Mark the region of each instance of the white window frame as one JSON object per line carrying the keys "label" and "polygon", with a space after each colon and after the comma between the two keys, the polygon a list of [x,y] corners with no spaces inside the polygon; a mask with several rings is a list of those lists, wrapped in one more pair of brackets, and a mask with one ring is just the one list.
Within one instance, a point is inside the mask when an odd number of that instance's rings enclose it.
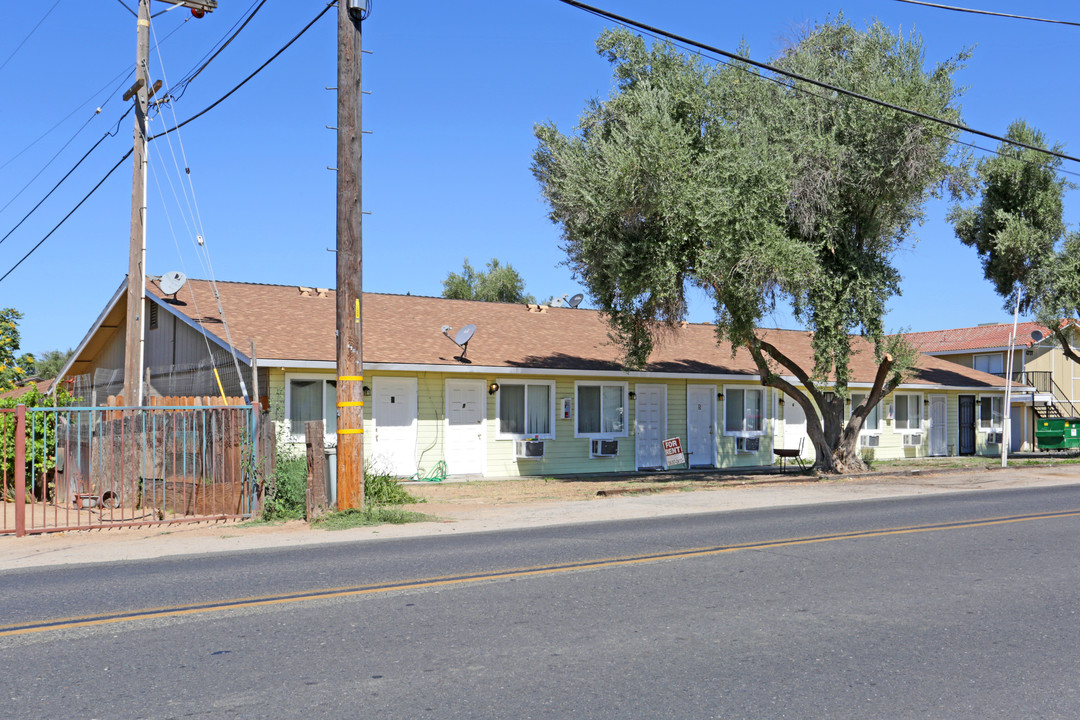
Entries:
{"label": "white window frame", "polygon": [[[923,393],[898,392],[893,395],[894,410],[893,411],[893,430],[894,434],[903,434],[920,433],[926,431],[926,421],[923,415]],[[912,428],[910,425],[910,413],[909,411],[908,424],[906,428],[899,425],[898,409],[902,399],[906,403],[911,396],[916,399],[917,414],[919,421],[919,426]],[[910,411],[910,405],[907,409]]]}
{"label": "white window frame", "polygon": [[[496,391],[495,410],[495,418],[496,440],[555,439],[556,419],[556,406],[558,402],[556,398],[556,382],[544,380],[508,379],[496,379],[500,389]],[[527,426],[528,418],[528,388],[530,386],[546,386],[549,390],[549,423],[550,433],[505,433],[501,431],[501,400],[503,387],[510,386],[524,386],[524,410]]]}
{"label": "white window frame", "polygon": [[[306,433],[292,433],[291,409],[292,399],[291,383],[295,380],[319,380],[324,381],[320,396],[323,401],[323,411],[324,429],[327,415],[325,388],[325,382],[336,382],[336,376],[323,373],[285,373],[285,411],[286,434],[291,442],[306,442]],[[337,433],[324,432],[324,443],[331,446],[336,446],[337,440]],[[337,410],[336,405],[329,410],[337,417]]]}
{"label": "white window frame", "polygon": [[[859,437],[871,435],[882,435],[883,413],[884,398],[881,399],[869,413],[877,412],[877,423],[878,427],[873,429],[867,428],[866,422],[870,419],[870,414],[863,420],[863,424],[860,429]],[[854,392],[850,393],[850,401],[851,411],[848,417],[849,422],[856,408],[869,397],[870,391],[864,392]],[[856,396],[860,396],[864,399],[858,402],[855,400]]]}
{"label": "white window frame", "polygon": [[[999,433],[1003,432],[1004,424],[1004,396],[1000,395],[982,395],[978,397],[977,420],[977,427],[980,432],[991,433]],[[982,404],[988,400],[991,402],[991,421],[989,425],[984,425],[982,414]],[[995,400],[1000,404],[1001,410],[1000,414],[1001,420],[1001,425],[993,425],[993,405]]]}
{"label": "white window frame", "polygon": [[[600,439],[615,439],[629,436],[630,419],[629,406],[629,384],[625,382],[579,380],[575,382],[573,399],[574,403],[574,438]],[[619,387],[622,394],[623,419],[621,432],[613,433],[600,432],[596,433],[584,433],[579,430],[581,415],[581,405],[579,397],[579,387]],[[601,419],[603,415],[603,409],[601,404]],[[601,403],[603,394],[601,389]]]}
{"label": "white window frame", "polygon": [[972,358],[972,368],[978,370],[977,365],[978,359],[983,358],[996,358],[1001,364],[1001,369],[997,371],[989,370],[979,370],[982,372],[986,372],[991,374],[1004,373],[1006,365],[1004,355],[1003,353],[999,352],[995,353],[988,353],[974,354]]}
{"label": "white window frame", "polygon": [[[765,388],[742,385],[735,385],[729,386],[725,385],[723,389],[723,407],[719,423],[723,429],[723,436],[732,437],[757,437],[764,436],[767,430],[769,417],[767,403],[769,399],[765,392]],[[743,428],[746,426],[746,392],[756,392],[761,394],[760,408],[761,412],[761,430],[746,430],[730,431],[727,427],[727,407],[731,391],[744,391],[743,412]]]}

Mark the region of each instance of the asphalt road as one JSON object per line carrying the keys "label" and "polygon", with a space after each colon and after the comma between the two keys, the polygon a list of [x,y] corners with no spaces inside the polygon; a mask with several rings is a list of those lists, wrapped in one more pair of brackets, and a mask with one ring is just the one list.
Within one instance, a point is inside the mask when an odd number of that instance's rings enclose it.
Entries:
{"label": "asphalt road", "polygon": [[6,572],[0,580],[0,672],[4,717],[727,718],[1073,718],[1080,716],[1080,540],[1080,487],[1058,487],[734,512],[543,529]]}

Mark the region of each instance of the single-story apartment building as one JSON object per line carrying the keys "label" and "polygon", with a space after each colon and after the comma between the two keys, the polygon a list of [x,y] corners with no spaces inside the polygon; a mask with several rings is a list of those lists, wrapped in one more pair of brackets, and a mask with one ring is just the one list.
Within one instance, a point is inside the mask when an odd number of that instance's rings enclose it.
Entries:
{"label": "single-story apartment building", "polygon": [[[362,296],[365,455],[374,465],[403,477],[427,473],[443,462],[449,474],[484,476],[549,475],[645,470],[665,467],[664,439],[680,437],[690,467],[771,466],[775,448],[805,447],[804,457],[813,458],[801,405],[763,385],[748,352],[718,345],[714,325],[687,323],[664,337],[642,371],[625,371],[602,316],[594,310],[371,293]],[[144,316],[145,370],[151,394],[217,394],[211,364],[237,394],[236,367],[280,426],[285,442],[302,443],[306,420],[324,419],[328,445],[336,442],[336,384],[335,293],[330,289],[217,281],[191,280],[172,298],[150,279]],[[881,402],[865,423],[859,444],[878,459],[966,454],[996,454],[1000,449],[1004,378],[923,354],[911,378]],[[123,365],[126,282],[120,286],[63,370],[90,403],[102,405],[105,393],[116,393]],[[871,387],[877,367],[870,344],[854,337],[850,408],[858,405]],[[766,329],[762,336],[810,369],[813,355],[807,331]],[[476,327],[463,348],[452,339],[466,326]]]}

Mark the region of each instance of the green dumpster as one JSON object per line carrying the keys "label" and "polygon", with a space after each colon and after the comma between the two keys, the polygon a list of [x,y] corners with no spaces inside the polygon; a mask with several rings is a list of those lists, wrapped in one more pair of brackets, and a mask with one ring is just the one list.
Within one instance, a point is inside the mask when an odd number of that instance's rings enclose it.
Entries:
{"label": "green dumpster", "polygon": [[1070,417],[1072,418],[1038,418],[1035,430],[1036,443],[1039,450],[1054,450],[1080,448],[1080,418]]}

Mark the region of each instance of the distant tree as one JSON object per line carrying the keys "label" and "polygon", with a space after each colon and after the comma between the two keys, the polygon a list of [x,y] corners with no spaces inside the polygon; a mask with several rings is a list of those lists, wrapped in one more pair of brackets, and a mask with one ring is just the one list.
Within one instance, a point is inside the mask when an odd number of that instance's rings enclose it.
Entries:
{"label": "distant tree", "polygon": [[50,379],[55,378],[73,353],[72,349],[61,351],[57,349],[45,352],[41,357],[35,360],[32,373],[43,379]]}
{"label": "distant tree", "polygon": [[[643,367],[662,332],[675,332],[686,311],[686,288],[696,285],[714,300],[719,339],[751,352],[764,385],[781,390],[804,408],[820,471],[847,471],[864,467],[858,452],[858,432],[875,405],[904,379],[917,355],[900,336],[885,336],[883,318],[888,300],[899,292],[899,276],[891,259],[922,215],[924,200],[946,188],[961,191],[968,176],[964,155],[953,156],[952,131],[927,121],[782,77],[765,77],[755,68],[736,63],[717,68],[661,42],[650,46],[624,29],[603,32],[596,45],[612,64],[616,88],[609,99],[589,103],[573,136],[564,135],[551,123],[538,126],[533,171],[551,208],[550,218],[561,226],[568,262],[607,319],[630,367]],[[950,120],[959,120],[958,89],[951,78],[967,56],[963,53],[927,71],[919,37],[894,35],[879,23],[858,31],[841,18],[812,30],[775,62],[787,70]],[[797,319],[812,331],[813,367],[803,367],[772,344],[757,329],[779,298],[791,302]],[[866,401],[846,415],[853,333],[862,334],[874,347],[879,369]]]}
{"label": "distant tree", "polygon": [[[1003,299],[1005,308],[1011,313],[1019,300],[1020,312],[1034,314],[1040,323],[1050,328],[1068,356],[1080,362],[1060,324],[1061,318],[1076,317],[1080,311],[1080,234],[1067,232],[1063,218],[1065,192],[1075,186],[1059,176],[1060,158],[1005,142],[1000,144],[996,155],[980,161],[976,172],[980,197],[977,205],[963,207],[957,204],[949,214],[957,236],[964,244],[976,249],[984,267],[984,275]],[[1049,149],[1044,135],[1020,119],[1010,125],[1005,138],[1037,148]],[[1061,153],[1062,145],[1056,144],[1052,150]]]}
{"label": "distant tree", "polygon": [[524,282],[516,270],[509,264],[503,265],[495,258],[488,263],[486,271],[476,271],[465,257],[462,273],[451,272],[443,282],[443,297],[452,299],[475,300],[490,302],[525,303],[533,303],[536,299],[524,293]]}
{"label": "distant tree", "polygon": [[33,356],[29,354],[17,355],[20,345],[20,335],[17,322],[22,318],[22,313],[12,308],[0,309],[0,391],[13,388],[21,380],[27,377],[34,362]]}

